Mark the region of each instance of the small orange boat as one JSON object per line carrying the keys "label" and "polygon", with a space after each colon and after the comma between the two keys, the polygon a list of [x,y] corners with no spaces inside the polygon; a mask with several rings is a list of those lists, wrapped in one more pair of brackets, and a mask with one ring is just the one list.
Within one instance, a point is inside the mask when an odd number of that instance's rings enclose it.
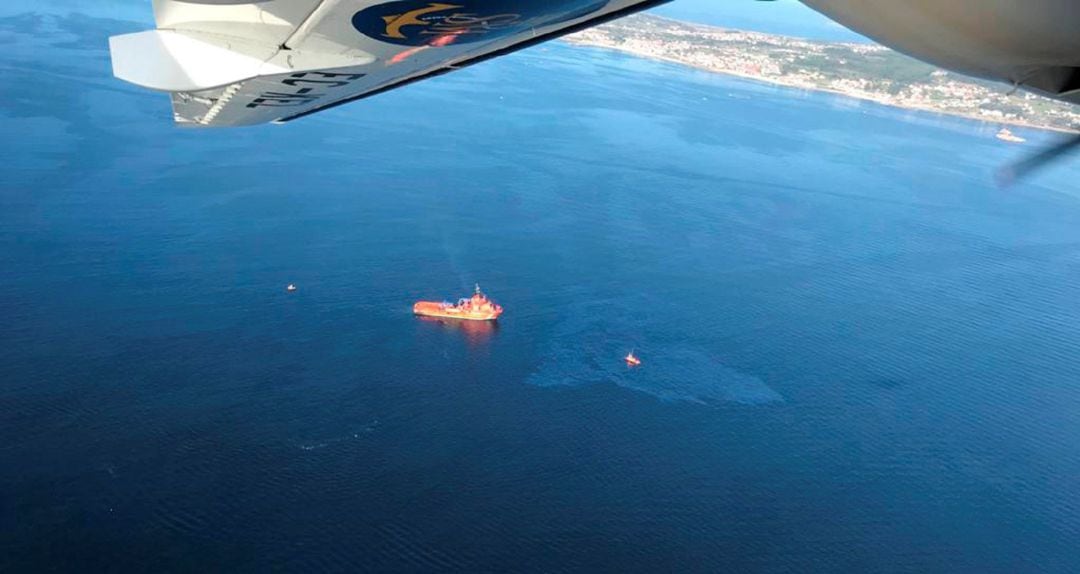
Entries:
{"label": "small orange boat", "polygon": [[636,357],[632,350],[624,359],[628,366],[641,366],[641,360]]}
{"label": "small orange boat", "polygon": [[448,318],[479,321],[492,321],[498,318],[503,312],[503,308],[486,297],[481,291],[478,284],[472,297],[460,299],[457,303],[420,301],[414,304],[413,310],[416,315],[432,317]]}

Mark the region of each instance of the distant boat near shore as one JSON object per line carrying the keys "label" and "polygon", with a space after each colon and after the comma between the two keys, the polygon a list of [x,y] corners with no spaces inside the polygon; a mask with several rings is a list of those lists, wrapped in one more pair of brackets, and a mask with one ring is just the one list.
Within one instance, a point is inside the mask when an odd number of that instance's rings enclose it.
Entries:
{"label": "distant boat near shore", "polygon": [[1021,143],[1026,141],[1026,139],[1016,135],[1007,128],[1003,127],[998,133],[997,131],[996,137],[1000,140],[1012,143]]}

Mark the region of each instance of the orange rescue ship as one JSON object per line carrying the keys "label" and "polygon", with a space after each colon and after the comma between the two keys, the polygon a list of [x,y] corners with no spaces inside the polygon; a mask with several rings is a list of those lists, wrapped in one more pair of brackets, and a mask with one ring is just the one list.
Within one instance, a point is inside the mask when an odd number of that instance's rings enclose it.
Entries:
{"label": "orange rescue ship", "polygon": [[478,321],[495,321],[502,313],[504,309],[486,297],[477,285],[473,296],[469,298],[462,298],[455,304],[448,302],[440,302],[420,301],[414,304],[413,310],[416,315],[431,317],[448,318]]}

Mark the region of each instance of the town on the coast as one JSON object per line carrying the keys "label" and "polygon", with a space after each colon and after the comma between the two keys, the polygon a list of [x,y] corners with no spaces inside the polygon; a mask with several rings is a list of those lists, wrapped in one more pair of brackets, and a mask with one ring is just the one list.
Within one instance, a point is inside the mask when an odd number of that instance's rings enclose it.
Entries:
{"label": "town on the coast", "polygon": [[611,49],[649,58],[673,62],[712,72],[727,74],[803,89],[832,92],[888,105],[967,117],[1003,124],[1011,124],[1064,131],[1080,131],[1080,115],[1074,106],[995,83],[969,78],[931,66],[877,44],[827,42],[707,26],[649,15],[636,15],[565,37],[569,43]]}

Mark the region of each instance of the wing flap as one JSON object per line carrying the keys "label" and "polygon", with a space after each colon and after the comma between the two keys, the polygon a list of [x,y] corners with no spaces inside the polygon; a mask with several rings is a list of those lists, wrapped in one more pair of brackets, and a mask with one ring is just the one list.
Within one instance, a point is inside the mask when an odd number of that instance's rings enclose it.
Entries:
{"label": "wing flap", "polygon": [[184,33],[167,30],[155,30],[110,37],[113,71],[116,77],[150,89],[173,92],[205,90],[230,84],[265,74],[264,63],[274,55],[275,50],[271,47],[255,44],[247,45],[248,50],[240,49],[234,41],[229,47],[217,37],[191,32]]}
{"label": "wing flap", "polygon": [[280,46],[308,17],[321,4],[321,0],[153,0],[156,28],[242,38],[272,46]]}

